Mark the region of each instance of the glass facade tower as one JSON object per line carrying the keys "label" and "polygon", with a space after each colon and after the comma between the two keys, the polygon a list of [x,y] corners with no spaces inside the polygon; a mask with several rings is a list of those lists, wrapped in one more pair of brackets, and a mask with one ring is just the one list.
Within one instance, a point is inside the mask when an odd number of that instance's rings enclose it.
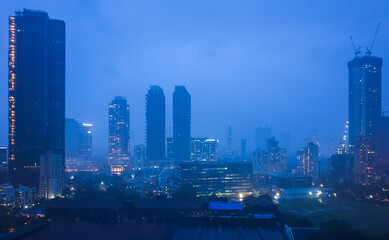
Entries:
{"label": "glass facade tower", "polygon": [[25,9],[20,12],[16,12],[14,16],[9,17],[9,47],[8,62],[9,74],[8,78],[9,82],[9,179],[14,186],[22,184],[39,188],[40,172],[39,168],[41,155],[45,155],[48,150],[60,156],[62,168],[64,171],[65,123],[65,25],[63,21],[50,19],[47,13],[43,11],[29,10]]}
{"label": "glass facade tower", "polygon": [[109,106],[109,142],[108,165],[110,166],[111,174],[116,174],[120,175],[130,164],[130,115],[130,108],[125,98],[116,96]]}
{"label": "glass facade tower", "polygon": [[176,86],[173,95],[173,155],[174,161],[178,162],[183,161],[189,161],[190,159],[191,130],[191,97],[190,95],[184,86]]}
{"label": "glass facade tower", "polygon": [[361,136],[370,137],[374,145],[379,133],[379,127],[381,120],[381,96],[382,74],[382,58],[371,56],[363,56],[361,57],[356,57],[348,63],[349,71],[349,142],[351,147],[358,145],[361,138]]}
{"label": "glass facade tower", "polygon": [[161,87],[157,86],[151,86],[146,96],[146,151],[147,161],[156,161],[165,159],[165,123],[166,119],[165,106],[165,96]]}

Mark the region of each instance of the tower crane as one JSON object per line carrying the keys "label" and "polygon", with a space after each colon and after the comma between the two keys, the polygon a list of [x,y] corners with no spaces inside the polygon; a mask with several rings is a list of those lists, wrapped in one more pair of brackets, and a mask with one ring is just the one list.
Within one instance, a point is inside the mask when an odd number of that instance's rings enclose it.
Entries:
{"label": "tower crane", "polygon": [[361,53],[360,47],[359,45],[357,50],[356,48],[352,37],[350,34],[350,38],[353,46],[355,57],[359,56],[357,55]]}
{"label": "tower crane", "polygon": [[370,56],[372,53],[372,49],[375,42],[376,37],[380,26],[381,24],[381,22],[379,22],[377,28],[372,42],[370,48],[366,48],[366,54]]}

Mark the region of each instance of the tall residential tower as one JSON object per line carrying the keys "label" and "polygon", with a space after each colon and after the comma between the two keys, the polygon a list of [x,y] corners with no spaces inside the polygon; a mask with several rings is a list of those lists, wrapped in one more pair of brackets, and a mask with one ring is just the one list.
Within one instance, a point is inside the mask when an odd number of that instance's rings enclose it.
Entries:
{"label": "tall residential tower", "polygon": [[60,159],[60,171],[64,171],[65,123],[65,23],[60,20],[50,19],[47,13],[43,11],[29,10],[25,9],[20,12],[16,12],[14,16],[9,17],[9,52],[8,56],[9,84],[9,179],[13,185],[29,185],[39,189],[40,173],[40,158],[49,151]]}
{"label": "tall residential tower", "polygon": [[184,86],[176,86],[173,95],[173,158],[175,162],[186,161],[190,161],[190,154],[191,132],[191,96],[188,92]]}
{"label": "tall residential tower", "polygon": [[382,74],[382,58],[371,56],[363,56],[361,57],[356,57],[348,63],[349,71],[349,142],[351,147],[358,145],[361,138],[361,136],[370,137],[373,145],[375,144],[379,133],[379,126],[381,119],[381,96]]}
{"label": "tall residential tower", "polygon": [[146,96],[146,160],[149,162],[161,160],[165,160],[165,96],[161,87],[157,86],[151,86]]}
{"label": "tall residential tower", "polygon": [[117,96],[109,105],[109,142],[108,163],[109,167],[110,165],[111,174],[116,174],[121,175],[124,170],[130,165],[130,124],[129,120],[130,108],[125,98]]}

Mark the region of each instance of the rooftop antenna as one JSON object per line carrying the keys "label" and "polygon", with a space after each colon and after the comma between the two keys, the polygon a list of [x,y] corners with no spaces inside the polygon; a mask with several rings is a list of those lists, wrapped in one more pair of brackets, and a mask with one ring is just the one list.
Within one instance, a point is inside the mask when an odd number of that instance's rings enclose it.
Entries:
{"label": "rooftop antenna", "polygon": [[356,49],[352,36],[350,34],[350,38],[353,46],[355,57],[359,56],[357,55],[361,53],[360,47],[359,45],[358,49]]}
{"label": "rooftop antenna", "polygon": [[380,26],[381,22],[379,22],[377,28],[372,42],[370,48],[366,48],[366,54],[370,56],[372,53],[372,49],[375,42],[376,37]]}

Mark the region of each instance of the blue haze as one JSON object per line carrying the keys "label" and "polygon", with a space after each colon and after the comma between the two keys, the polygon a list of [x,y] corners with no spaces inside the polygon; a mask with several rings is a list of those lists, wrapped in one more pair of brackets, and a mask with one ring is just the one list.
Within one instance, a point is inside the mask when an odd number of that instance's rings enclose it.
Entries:
{"label": "blue haze", "polygon": [[254,150],[255,142],[255,128],[259,126],[269,126],[277,137],[285,133],[290,132],[292,147],[291,152],[304,145],[311,129],[317,129],[322,148],[331,137],[336,145],[339,141],[347,119],[348,83],[347,61],[353,59],[353,52],[349,37],[350,33],[363,50],[370,44],[378,21],[382,22],[372,54],[383,58],[383,108],[389,110],[389,65],[385,63],[389,56],[389,2],[385,0],[318,1],[314,0],[291,1],[217,0],[180,1],[70,0],[0,0],[0,145],[7,145],[7,83],[8,17],[24,7],[45,10],[51,18],[65,20],[67,33],[67,74],[66,117],[94,124],[94,154],[105,157],[108,141],[108,103],[116,96],[124,96],[130,105],[131,119],[131,148],[136,144],[144,143],[145,133],[145,96],[150,85],[161,85],[166,97],[167,137],[172,136],[172,95],[175,85],[185,85],[192,97],[192,136],[218,138],[225,146],[228,126],[233,127],[233,145],[239,149],[240,138],[247,138],[248,151]]}

